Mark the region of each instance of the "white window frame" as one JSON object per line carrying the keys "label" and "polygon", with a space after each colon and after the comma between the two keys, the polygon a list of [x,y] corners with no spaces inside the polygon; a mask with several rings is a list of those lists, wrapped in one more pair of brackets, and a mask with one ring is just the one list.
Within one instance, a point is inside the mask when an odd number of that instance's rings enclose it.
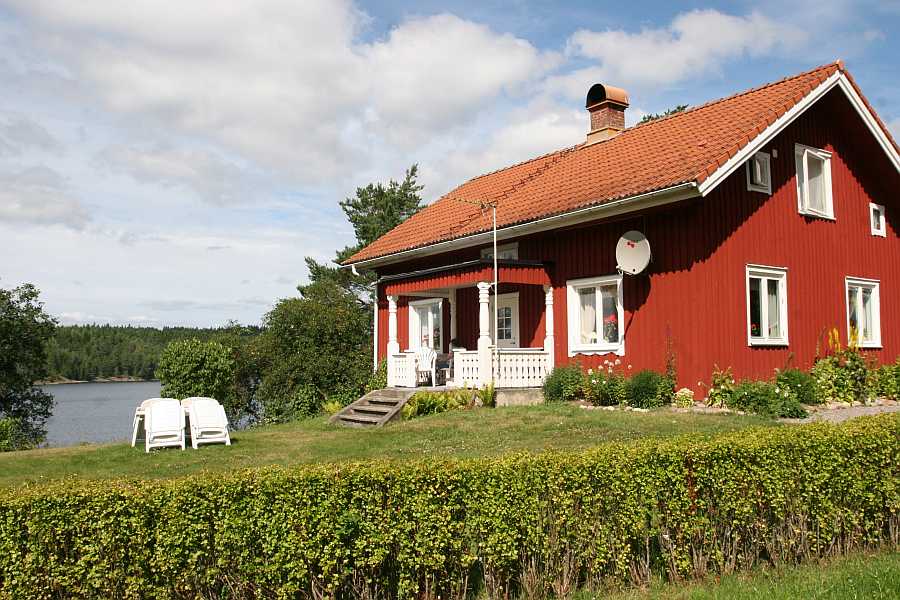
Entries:
{"label": "white window frame", "polygon": [[[872,236],[886,237],[886,222],[885,207],[886,206],[874,203],[869,203],[869,217],[870,231]],[[880,216],[878,228],[873,222],[873,217],[876,210],[878,211]]]}
{"label": "white window frame", "polygon": [[[745,271],[745,289],[747,346],[789,346],[788,307],[787,269],[783,267],[775,267],[762,265],[748,264]],[[773,279],[779,282],[780,311],[782,336],[777,338],[761,337],[752,337],[751,321],[750,278],[759,278],[764,281]],[[765,296],[767,289],[767,285],[761,289],[760,308],[761,328],[768,329],[768,303]]]}
{"label": "white window frame", "polygon": [[[413,332],[420,332],[418,313],[416,309],[425,306],[429,306],[434,304],[438,304],[439,308],[438,312],[440,316],[439,328],[441,339],[441,347],[435,351],[439,353],[442,351],[445,339],[445,333],[443,327],[443,298],[430,298],[421,300],[409,301],[408,306],[408,351],[418,351],[421,347],[421,340],[419,334],[413,335]],[[430,330],[433,330],[433,326],[430,326]]]}
{"label": "white window frame", "polygon": [[881,333],[880,302],[880,280],[848,276],[845,279],[845,288],[844,293],[846,313],[846,329],[848,342],[851,335],[849,294],[851,286],[857,288],[857,292],[860,312],[862,308],[862,304],[860,296],[862,288],[868,288],[872,290],[873,313],[873,339],[865,341],[858,335],[858,346],[864,348],[882,348]]}
{"label": "white window frame", "polygon": [[[623,278],[621,274],[578,279],[567,281],[568,349],[568,356],[613,353],[620,356],[625,355],[625,332],[623,294]],[[580,305],[579,290],[584,288],[593,287],[597,288],[615,282],[617,293],[616,303],[619,339],[618,343],[601,342],[592,344],[584,344],[580,342]],[[597,311],[598,325],[598,332],[601,331],[602,319],[602,309]],[[596,297],[600,298],[599,292]]]}
{"label": "white window frame", "polygon": [[[795,166],[800,161],[800,167],[797,171],[796,178],[796,186],[798,206],[798,211],[802,214],[815,217],[835,220],[834,212],[831,167],[831,152],[797,143],[795,147]],[[809,198],[808,169],[807,156],[813,156],[824,161],[823,169],[825,196],[825,210],[821,212],[804,205],[804,199],[808,205]]]}
{"label": "white window frame", "polygon": [[[757,152],[747,160],[745,169],[747,180],[747,187],[748,191],[760,192],[771,195],[772,191],[771,160],[770,154],[763,152]],[[753,184],[752,181],[751,173],[755,163],[759,163],[763,166],[761,171],[765,175],[763,184]]]}
{"label": "white window frame", "polygon": [[[498,260],[518,260],[518,242],[514,242],[501,245],[497,247]],[[493,246],[489,246],[481,249],[481,259],[489,259],[493,257]]]}

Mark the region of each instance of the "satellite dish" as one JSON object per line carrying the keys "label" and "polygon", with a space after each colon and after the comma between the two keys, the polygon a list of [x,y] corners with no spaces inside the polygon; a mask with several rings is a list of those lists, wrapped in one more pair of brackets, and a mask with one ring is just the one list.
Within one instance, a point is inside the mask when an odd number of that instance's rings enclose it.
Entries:
{"label": "satellite dish", "polygon": [[632,230],[625,233],[619,240],[616,247],[616,252],[617,268],[621,271],[633,275],[640,273],[645,270],[649,263],[651,258],[651,252],[649,242],[642,232]]}

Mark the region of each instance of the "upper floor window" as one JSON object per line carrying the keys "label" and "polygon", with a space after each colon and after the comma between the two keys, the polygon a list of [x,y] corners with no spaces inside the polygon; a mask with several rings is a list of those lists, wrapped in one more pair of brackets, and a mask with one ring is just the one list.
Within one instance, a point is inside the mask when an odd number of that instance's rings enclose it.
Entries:
{"label": "upper floor window", "polygon": [[795,159],[797,174],[797,190],[799,211],[804,214],[833,219],[834,215],[832,196],[831,173],[830,165],[831,153],[823,150],[795,144]]}
{"label": "upper floor window", "polygon": [[624,355],[624,339],[622,327],[624,315],[622,295],[622,275],[617,275],[567,281],[567,296],[569,344],[569,355],[577,353],[602,353],[613,352]]}
{"label": "upper floor window", "polygon": [[756,191],[771,194],[770,154],[762,152],[757,152],[746,162],[747,178],[747,185],[748,191]]}
{"label": "upper floor window", "polygon": [[[497,256],[498,260],[518,260],[518,242],[502,245],[498,245],[497,250]],[[493,258],[493,247],[489,246],[481,250],[481,258]]]}
{"label": "upper floor window", "polygon": [[859,346],[864,347],[881,347],[880,328],[880,303],[879,294],[880,282],[876,280],[846,277],[847,305],[847,318],[848,340],[855,337]]}
{"label": "upper floor window", "polygon": [[746,270],[747,286],[747,313],[748,345],[788,345],[786,270],[782,268],[748,265]]}
{"label": "upper floor window", "polygon": [[885,206],[870,202],[869,208],[870,216],[870,224],[871,234],[874,236],[886,237]]}

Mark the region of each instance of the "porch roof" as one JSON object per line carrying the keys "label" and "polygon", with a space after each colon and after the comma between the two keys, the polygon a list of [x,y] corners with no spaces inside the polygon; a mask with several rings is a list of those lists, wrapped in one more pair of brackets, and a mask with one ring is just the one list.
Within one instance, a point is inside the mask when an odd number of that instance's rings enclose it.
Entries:
{"label": "porch roof", "polygon": [[[449,288],[469,287],[481,282],[493,282],[493,259],[487,258],[474,260],[401,274],[383,276],[377,282],[384,287],[384,295],[400,295]],[[539,261],[501,259],[497,261],[498,267],[498,282],[505,283],[548,286],[550,282],[547,263]]]}

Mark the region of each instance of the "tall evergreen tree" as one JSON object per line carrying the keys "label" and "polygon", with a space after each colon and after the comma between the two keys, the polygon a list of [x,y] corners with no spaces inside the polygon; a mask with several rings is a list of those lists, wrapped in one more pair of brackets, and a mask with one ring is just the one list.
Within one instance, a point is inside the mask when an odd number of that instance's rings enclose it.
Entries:
{"label": "tall evergreen tree", "polygon": [[[403,181],[390,180],[386,186],[380,182],[357,188],[355,195],[340,202],[341,208],[354,229],[356,244],[338,251],[333,262],[338,264],[377,239],[420,210],[422,206],[421,192],[424,187],[417,182],[418,166],[414,163],[406,172]],[[375,275],[369,271],[356,276],[348,269],[321,263],[308,256],[305,260],[309,271],[310,285],[297,287],[301,294],[307,294],[309,287],[319,282],[331,281],[356,296],[363,305],[371,303]]]}

